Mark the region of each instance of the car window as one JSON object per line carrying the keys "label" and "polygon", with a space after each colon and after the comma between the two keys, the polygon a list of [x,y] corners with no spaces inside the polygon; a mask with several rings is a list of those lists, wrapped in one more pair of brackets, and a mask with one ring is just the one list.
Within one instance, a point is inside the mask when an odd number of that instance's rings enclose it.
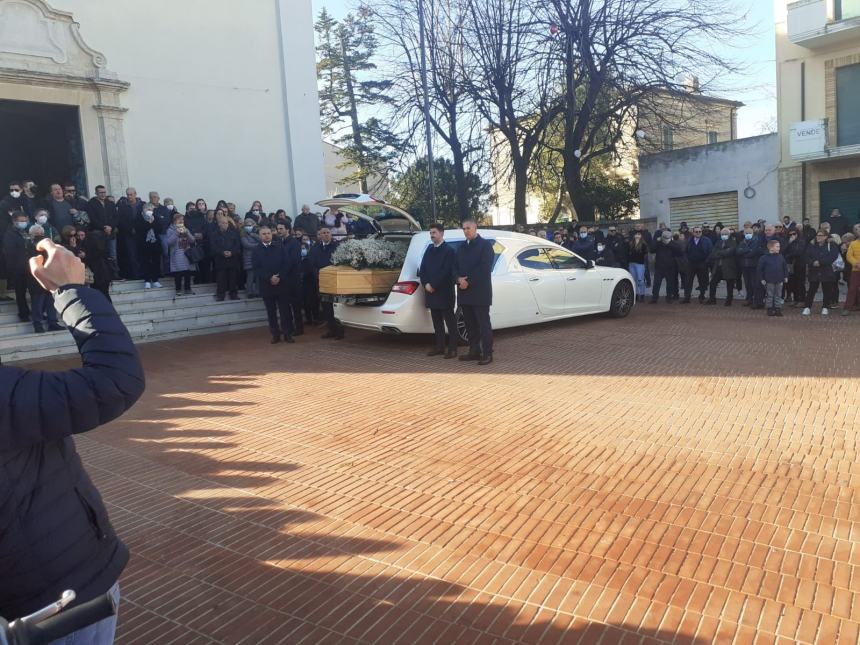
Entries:
{"label": "car window", "polygon": [[[493,243],[494,256],[493,267],[494,269],[505,248],[499,241],[494,239],[483,238],[488,240]],[[461,240],[445,241],[454,249],[455,253],[465,242],[465,240]],[[427,248],[429,248],[433,244],[428,244]]]}
{"label": "car window", "polygon": [[552,262],[547,254],[545,249],[539,248],[524,250],[517,257],[518,262],[523,267],[538,270],[550,270],[554,269]]}
{"label": "car window", "polygon": [[562,249],[551,248],[547,250],[549,256],[557,269],[587,268],[586,262],[574,254],[566,250]]}

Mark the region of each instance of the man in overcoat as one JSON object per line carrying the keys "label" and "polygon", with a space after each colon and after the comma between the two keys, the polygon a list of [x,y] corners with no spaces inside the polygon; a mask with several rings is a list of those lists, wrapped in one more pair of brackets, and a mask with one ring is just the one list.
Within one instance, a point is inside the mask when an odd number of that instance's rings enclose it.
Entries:
{"label": "man in overcoat", "polygon": [[478,361],[478,365],[487,365],[493,362],[493,346],[492,329],[489,310],[492,303],[492,284],[491,277],[495,257],[492,242],[483,238],[478,234],[476,222],[471,219],[463,220],[462,227],[466,240],[458,250],[456,258],[456,273],[458,289],[458,303],[462,310],[470,346],[470,352],[459,359],[465,361]]}
{"label": "man in overcoat", "polygon": [[[434,349],[428,352],[428,356],[444,355],[446,359],[457,357],[458,336],[454,311],[455,295],[454,267],[456,254],[452,247],[444,241],[444,225],[435,222],[429,229],[432,244],[425,252],[417,275],[425,291],[425,305],[430,311],[434,329],[435,339]],[[445,349],[445,326],[448,330],[447,353]]]}
{"label": "man in overcoat", "polygon": [[[261,244],[253,250],[253,267],[259,283],[260,294],[266,307],[273,344],[280,343],[282,335],[285,342],[290,343],[295,342],[292,336],[293,324],[289,300],[289,291],[290,281],[298,269],[296,260],[293,255],[288,253],[284,245],[273,241],[272,231],[270,227],[264,226],[259,229]],[[278,319],[280,313],[280,324]]]}

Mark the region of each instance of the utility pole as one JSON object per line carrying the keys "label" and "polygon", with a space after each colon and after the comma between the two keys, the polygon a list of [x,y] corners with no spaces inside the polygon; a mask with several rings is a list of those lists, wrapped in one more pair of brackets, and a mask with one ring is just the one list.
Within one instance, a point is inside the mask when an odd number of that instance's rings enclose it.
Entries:
{"label": "utility pole", "polygon": [[427,68],[425,40],[424,0],[418,0],[419,40],[423,94],[423,106],[427,147],[428,172],[429,190],[431,206],[432,221],[437,222],[436,200],[435,195],[434,162],[432,146],[432,136],[429,107],[429,97],[427,75]]}

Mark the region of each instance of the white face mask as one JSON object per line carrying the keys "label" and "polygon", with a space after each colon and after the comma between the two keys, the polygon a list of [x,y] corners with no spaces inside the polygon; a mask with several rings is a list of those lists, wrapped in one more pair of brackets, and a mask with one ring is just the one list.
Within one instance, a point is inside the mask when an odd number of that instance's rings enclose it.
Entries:
{"label": "white face mask", "polygon": [[9,192],[11,196],[12,197],[16,199],[20,197],[21,196],[21,192],[16,190],[13,190]]}
{"label": "white face mask", "polygon": [[173,212],[175,208],[176,207],[172,204],[169,204],[165,207],[169,210],[167,211]]}
{"label": "white face mask", "polygon": [[604,250],[605,246],[601,244],[598,244],[597,247],[598,252],[602,252]]}
{"label": "white face mask", "polygon": [[44,215],[39,215],[41,216],[37,216],[36,220],[38,224],[44,225],[47,221],[48,217]]}

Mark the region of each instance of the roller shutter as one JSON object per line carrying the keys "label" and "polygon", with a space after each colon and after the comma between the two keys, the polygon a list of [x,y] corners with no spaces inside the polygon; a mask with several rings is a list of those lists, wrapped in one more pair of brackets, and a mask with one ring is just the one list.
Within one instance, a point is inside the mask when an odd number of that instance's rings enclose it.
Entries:
{"label": "roller shutter", "polygon": [[687,222],[690,228],[697,224],[701,224],[706,222],[712,226],[717,222],[721,222],[727,226],[738,226],[739,221],[738,208],[738,195],[737,191],[730,192],[691,196],[670,199],[670,226],[671,230],[677,230],[682,222]]}

